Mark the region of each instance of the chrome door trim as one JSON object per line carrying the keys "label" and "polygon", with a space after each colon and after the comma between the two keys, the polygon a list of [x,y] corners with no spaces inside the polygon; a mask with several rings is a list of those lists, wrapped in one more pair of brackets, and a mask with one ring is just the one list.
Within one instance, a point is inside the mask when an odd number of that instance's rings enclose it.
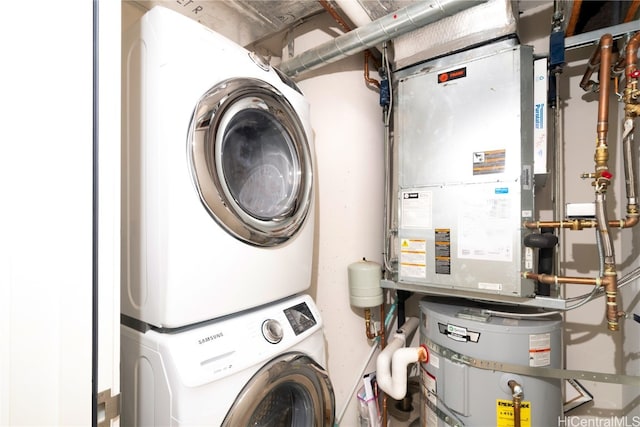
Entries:
{"label": "chrome door trim", "polygon": [[[201,97],[194,110],[189,127],[187,148],[188,162],[192,179],[201,201],[214,220],[234,237],[248,244],[267,247],[279,245],[293,237],[305,221],[311,204],[312,196],[313,169],[310,149],[305,130],[295,110],[280,91],[268,83],[258,79],[248,78],[234,78],[220,82],[208,91]],[[221,167],[220,143],[223,138],[219,131],[229,120],[228,115],[249,108],[261,109],[274,116],[288,135],[294,148],[299,168],[299,183],[292,197],[295,201],[292,209],[268,220],[258,218],[245,211],[233,197],[227,187]]]}
{"label": "chrome door trim", "polygon": [[244,387],[224,419],[221,427],[247,426],[256,409],[272,390],[289,383],[304,387],[308,391],[312,401],[313,421],[312,426],[295,426],[302,427],[333,426],[335,415],[335,399],[333,389],[327,372],[309,356],[299,352],[289,352],[276,357],[269,362],[258,371]]}

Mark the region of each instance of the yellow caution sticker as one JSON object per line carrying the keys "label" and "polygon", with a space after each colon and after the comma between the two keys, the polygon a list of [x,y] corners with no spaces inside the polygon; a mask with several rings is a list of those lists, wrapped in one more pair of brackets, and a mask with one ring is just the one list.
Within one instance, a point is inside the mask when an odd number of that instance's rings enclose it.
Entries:
{"label": "yellow caution sticker", "polygon": [[[506,400],[498,399],[496,402],[496,413],[497,427],[515,427],[514,416],[514,405],[512,400]],[[531,404],[527,401],[522,401],[520,408],[520,427],[531,427]]]}

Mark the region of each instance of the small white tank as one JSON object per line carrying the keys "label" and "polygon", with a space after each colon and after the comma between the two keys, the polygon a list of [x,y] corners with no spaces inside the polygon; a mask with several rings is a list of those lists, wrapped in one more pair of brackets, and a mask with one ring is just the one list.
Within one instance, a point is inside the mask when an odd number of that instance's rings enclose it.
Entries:
{"label": "small white tank", "polygon": [[[560,316],[528,318],[513,318],[490,316],[481,310],[486,307],[470,301],[427,297],[421,301],[420,343],[425,345],[436,344],[440,351],[429,350],[429,360],[421,365],[421,426],[440,427],[461,425],[511,427],[515,425],[514,420],[513,394],[508,382],[512,380],[522,387],[523,394],[519,411],[521,427],[547,427],[557,425],[562,413],[561,379],[544,378],[478,368],[451,359],[449,352],[471,357],[475,359],[529,367],[560,368],[562,363],[562,324]],[[511,311],[518,308],[504,306],[498,307],[493,306],[492,310]]]}

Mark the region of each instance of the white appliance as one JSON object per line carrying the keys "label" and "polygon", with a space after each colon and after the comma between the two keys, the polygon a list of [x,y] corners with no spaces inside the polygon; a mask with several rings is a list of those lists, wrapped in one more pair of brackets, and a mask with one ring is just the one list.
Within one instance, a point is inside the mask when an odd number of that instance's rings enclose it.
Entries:
{"label": "white appliance", "polygon": [[194,326],[168,332],[152,329],[144,332],[122,325],[122,426],[258,426],[300,427],[333,426],[335,409],[334,393],[325,368],[323,325],[318,311],[309,295],[299,295],[263,307]]}
{"label": "white appliance", "polygon": [[122,314],[155,326],[173,328],[207,320],[271,302],[303,291],[310,286],[314,224],[312,163],[314,150],[308,103],[292,81],[256,56],[218,34],[179,13],[157,6],[145,14],[137,24],[123,36],[123,181]]}

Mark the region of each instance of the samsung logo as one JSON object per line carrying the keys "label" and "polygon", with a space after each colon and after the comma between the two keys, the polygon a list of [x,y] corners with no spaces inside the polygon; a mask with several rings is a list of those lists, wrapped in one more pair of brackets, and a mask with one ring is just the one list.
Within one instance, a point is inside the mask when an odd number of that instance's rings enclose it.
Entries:
{"label": "samsung logo", "polygon": [[542,129],[543,127],[543,123],[544,119],[543,114],[543,110],[544,104],[536,104],[535,107],[535,128],[538,129]]}
{"label": "samsung logo", "polygon": [[223,333],[222,332],[218,332],[220,333],[213,334],[206,337],[198,340],[198,343],[201,344],[207,343],[223,337]]}

